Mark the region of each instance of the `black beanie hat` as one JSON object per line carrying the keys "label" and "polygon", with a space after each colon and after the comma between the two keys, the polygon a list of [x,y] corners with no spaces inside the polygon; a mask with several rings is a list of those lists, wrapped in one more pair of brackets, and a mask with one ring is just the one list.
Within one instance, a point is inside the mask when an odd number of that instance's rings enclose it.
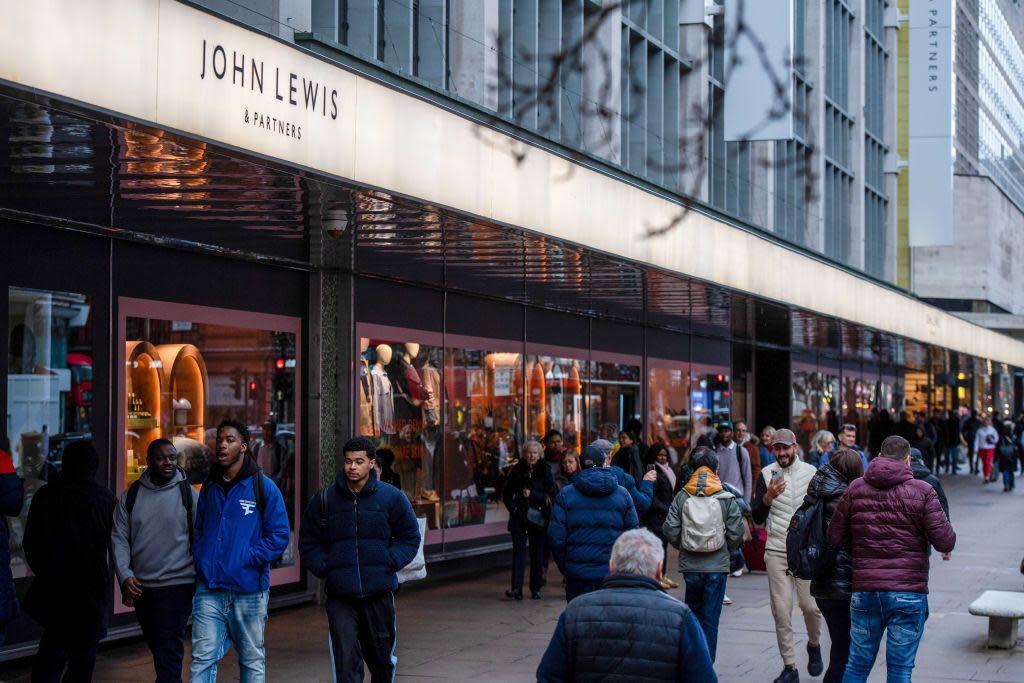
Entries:
{"label": "black beanie hat", "polygon": [[347,441],[343,447],[342,452],[342,457],[346,453],[352,452],[365,451],[369,459],[376,460],[376,448],[372,440],[364,436],[358,436]]}

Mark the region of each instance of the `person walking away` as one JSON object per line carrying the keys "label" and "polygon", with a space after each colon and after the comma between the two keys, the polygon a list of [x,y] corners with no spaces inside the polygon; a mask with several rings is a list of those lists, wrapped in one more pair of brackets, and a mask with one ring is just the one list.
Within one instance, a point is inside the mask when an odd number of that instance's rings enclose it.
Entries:
{"label": "person walking away", "polygon": [[950,518],[949,512],[948,501],[941,483],[937,476],[935,476],[925,463],[921,453],[917,448],[910,447],[910,465],[912,474],[915,479],[925,482],[934,489],[939,499],[940,504],[947,518]]}
{"label": "person walking away", "polygon": [[396,460],[396,456],[392,450],[388,448],[376,449],[376,455],[375,460],[376,466],[375,468],[378,480],[401,489],[401,475],[393,469],[394,464]]}
{"label": "person walking away", "polygon": [[910,442],[912,449],[917,449],[923,464],[930,472],[934,470],[936,461],[935,448],[933,440],[929,438],[923,424],[917,424],[914,429],[914,437]]}
{"label": "person walking away", "polygon": [[851,630],[859,635],[852,640],[844,683],[862,683],[866,681],[874,664],[883,633],[887,633],[886,659],[889,682],[910,681],[918,648],[928,614],[929,545],[948,557],[955,547],[956,535],[941,507],[937,494],[928,484],[914,479],[910,467],[910,445],[905,439],[893,435],[883,442],[879,456],[872,461],[863,477],[851,483],[837,506],[827,530],[828,543],[838,547],[852,546],[853,568],[853,593],[851,599]]}
{"label": "person walking away", "polygon": [[[843,678],[849,653],[851,637],[850,602],[852,591],[852,558],[848,547],[830,549],[835,553],[828,568],[820,575],[811,580],[810,591],[825,621],[831,644],[828,665],[823,678],[824,683],[840,683]],[[851,450],[840,447],[810,480],[804,505],[820,501],[823,505],[823,524],[826,529],[847,486],[854,480],[863,475],[863,466],[859,455]]]}
{"label": "person walking away", "polygon": [[[647,466],[656,475],[651,507],[640,517],[641,525],[662,540],[663,552],[667,546],[667,541],[663,534],[662,529],[674,497],[674,490],[676,482],[676,476],[669,463],[669,455],[667,447],[662,444],[655,444],[648,448],[648,457],[650,461]],[[666,589],[678,588],[678,584],[667,576],[667,567],[663,567],[662,587]]]}
{"label": "person walking away", "polygon": [[642,482],[645,470],[642,462],[636,434],[627,430],[622,430],[619,434],[619,448],[615,453],[610,464],[619,468],[632,477],[637,487]]}
{"label": "person walking away", "polygon": [[571,681],[631,681],[717,683],[712,660],[697,618],[687,606],[662,591],[659,586],[663,556],[661,542],[645,528],[624,532],[612,547],[607,568],[609,575],[600,589],[571,601],[560,617],[536,673],[538,683],[567,683]]}
{"label": "person walking away", "polygon": [[191,682],[216,682],[217,664],[232,643],[237,650],[242,683],[262,683],[265,679],[264,631],[269,595],[271,563],[280,558],[289,543],[289,521],[281,493],[271,479],[263,474],[249,453],[249,433],[245,424],[232,420],[223,420],[216,431],[216,459],[211,468],[209,477],[200,490],[196,513],[193,546],[197,583],[193,606]]}
{"label": "person walking away", "polygon": [[[524,445],[524,456],[511,469],[503,494],[503,500],[509,512],[508,528],[513,540],[513,555],[511,589],[505,593],[506,597],[518,600],[523,600],[523,582],[528,556],[530,569],[530,590],[532,599],[539,599],[544,579],[543,564],[545,538],[551,503],[558,492],[549,468],[541,459],[542,446],[538,441],[530,440]],[[527,556],[527,544],[530,550]]]}
{"label": "person walking away", "polygon": [[121,496],[114,512],[111,542],[115,569],[125,606],[134,608],[145,640],[152,655],[157,683],[181,682],[184,649],[183,641],[195,591],[195,570],[191,547],[198,494],[189,483],[187,475],[177,466],[178,454],[172,442],[166,439],[154,439],[147,447],[147,469]]}
{"label": "person walking away", "polygon": [[992,425],[992,419],[986,415],[981,418],[979,429],[975,432],[974,449],[981,464],[981,469],[985,484],[989,483],[996,446],[999,440],[999,433]]}
{"label": "person walking away", "polygon": [[775,623],[778,646],[784,665],[782,673],[775,679],[775,683],[793,683],[799,681],[792,624],[793,599],[795,594],[808,631],[808,673],[812,676],[820,675],[824,667],[821,656],[820,637],[822,616],[810,594],[810,581],[797,579],[789,574],[786,550],[786,538],[791,518],[804,499],[810,481],[817,470],[797,457],[795,434],[789,429],[779,429],[773,436],[772,446],[777,460],[773,466],[764,468],[757,484],[752,506],[753,520],[759,524],[766,524],[767,534],[765,562],[767,568],[771,608]]}
{"label": "person walking away", "polygon": [[284,459],[284,446],[276,440],[277,426],[276,421],[268,420],[261,425],[262,435],[262,442],[257,453],[257,464],[265,474],[279,484],[279,480],[281,469]]}
{"label": "person walking away", "polygon": [[566,600],[570,601],[579,596],[599,589],[608,574],[608,562],[613,544],[622,532],[638,527],[638,518],[632,499],[627,491],[617,483],[611,468],[603,467],[606,455],[594,445],[588,445],[581,454],[581,470],[569,485],[555,497],[547,534],[547,539],[555,562],[566,579]]}
{"label": "person walking away", "polygon": [[643,515],[651,506],[653,495],[653,484],[657,475],[651,472],[646,472],[638,483],[634,478],[619,467],[612,464],[615,454],[612,448],[612,444],[606,440],[598,439],[591,444],[603,454],[605,459],[602,466],[610,471],[616,479],[616,483],[626,489],[632,499],[638,517]]}
{"label": "person walking away", "polygon": [[[0,646],[6,641],[6,627],[17,616],[18,606],[13,577],[10,567],[10,533],[8,524],[0,524]],[[10,447],[6,437],[0,436],[0,515],[7,517],[20,516],[24,501],[24,488],[22,480],[18,475],[9,452]]]}
{"label": "person walking away", "polygon": [[567,453],[563,458],[559,471],[555,478],[556,488],[560,491],[571,482],[575,474],[579,472],[579,457],[574,453]]}
{"label": "person walking away", "polygon": [[[412,506],[402,490],[378,479],[374,467],[376,452],[373,442],[365,437],[355,437],[342,446],[341,469],[334,482],[313,496],[305,509],[300,522],[299,551],[305,566],[317,577],[324,580],[329,636],[335,682],[342,683],[363,682],[365,661],[374,683],[394,680],[397,661],[394,653],[397,637],[396,615],[394,594],[398,587],[396,572],[410,563],[419,551],[420,531]],[[540,451],[538,444],[535,462],[541,470],[548,472],[546,465],[539,461]]]}
{"label": "person walking away", "polygon": [[679,550],[679,570],[686,586],[685,602],[701,624],[712,662],[716,657],[718,629],[730,564],[730,554],[742,545],[746,522],[735,497],[724,489],[716,473],[719,466],[717,455],[708,448],[697,448],[692,456],[696,471],[673,501],[663,526],[664,538]]}
{"label": "person walking away", "polygon": [[727,421],[718,424],[718,439],[714,449],[719,462],[719,477],[722,482],[727,482],[742,492],[743,499],[750,500],[752,492],[751,467],[749,455],[746,450],[738,445],[734,440],[733,425]]}
{"label": "person walking away", "polygon": [[735,429],[734,440],[742,446],[747,452],[750,461],[751,473],[751,482],[755,481],[760,474],[762,467],[760,455],[759,440],[755,435],[749,434],[747,423],[743,420],[738,420],[734,423]]}
{"label": "person walking away", "polygon": [[1019,446],[1013,436],[1013,426],[1012,422],[1007,421],[997,447],[999,469],[1002,475],[1004,489],[1004,493],[1011,492],[1015,487],[1015,472],[1017,463]]}
{"label": "person walking away", "polygon": [[108,489],[94,481],[100,458],[91,441],[73,441],[64,451],[61,476],[42,487],[34,494],[27,518],[23,541],[25,556],[33,577],[24,605],[25,612],[44,628],[32,667],[32,683],[83,682],[92,680],[98,643],[106,636],[111,609],[112,583],[109,565],[110,536],[116,499]]}
{"label": "person walking away", "polygon": [[868,465],[869,459],[857,443],[857,438],[858,434],[856,425],[849,423],[845,423],[840,428],[837,435],[839,446],[852,450],[858,454],[861,458],[863,467],[866,469]]}
{"label": "person walking away", "polygon": [[961,423],[960,430],[965,442],[967,446],[967,454],[970,474],[974,475],[978,474],[978,463],[977,459],[978,451],[978,443],[976,439],[977,433],[982,426],[982,422],[978,418],[974,410],[971,410],[965,417],[961,418]]}
{"label": "person walking away", "polygon": [[950,410],[947,414],[945,425],[947,459],[946,470],[947,474],[958,474],[959,462],[961,455],[961,446],[963,439],[960,427],[960,422],[954,411]]}
{"label": "person walking away", "polygon": [[816,468],[820,468],[826,464],[829,460],[831,453],[836,441],[835,436],[830,432],[826,430],[820,430],[814,434],[811,440],[811,448],[805,456],[805,461]]}

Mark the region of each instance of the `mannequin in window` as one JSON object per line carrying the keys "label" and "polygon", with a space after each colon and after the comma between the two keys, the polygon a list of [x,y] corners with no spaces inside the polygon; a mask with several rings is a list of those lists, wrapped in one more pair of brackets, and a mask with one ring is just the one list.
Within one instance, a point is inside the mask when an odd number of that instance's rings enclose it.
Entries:
{"label": "mannequin in window", "polygon": [[392,385],[385,368],[392,360],[393,354],[391,347],[385,344],[380,344],[375,348],[376,360],[370,372],[372,389],[374,434],[380,436],[395,434],[394,413],[394,398]]}
{"label": "mannequin in window", "polygon": [[360,338],[360,354],[356,364],[358,383],[359,413],[359,435],[372,436],[378,433],[375,426],[373,403],[374,403],[373,384],[370,377],[369,352],[369,338]]}
{"label": "mannequin in window", "polygon": [[420,486],[420,498],[434,503],[441,500],[436,492],[437,487],[435,461],[438,455],[437,448],[441,440],[440,413],[441,378],[438,370],[432,365],[428,353],[414,359],[414,364],[418,369],[421,384],[423,427],[420,437],[424,445]]}

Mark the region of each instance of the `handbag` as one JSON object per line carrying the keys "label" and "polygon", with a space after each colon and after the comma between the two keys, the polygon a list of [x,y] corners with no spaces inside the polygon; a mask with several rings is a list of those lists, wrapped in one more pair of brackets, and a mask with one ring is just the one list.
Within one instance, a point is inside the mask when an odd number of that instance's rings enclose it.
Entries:
{"label": "handbag", "polygon": [[397,576],[399,583],[423,579],[427,576],[425,563],[424,550],[424,544],[427,525],[427,521],[425,517],[417,517],[420,535],[420,541],[417,553],[412,561],[397,572]]}
{"label": "handbag", "polygon": [[548,521],[543,511],[538,508],[533,507],[529,507],[527,511],[527,522],[532,526],[540,528],[546,528]]}

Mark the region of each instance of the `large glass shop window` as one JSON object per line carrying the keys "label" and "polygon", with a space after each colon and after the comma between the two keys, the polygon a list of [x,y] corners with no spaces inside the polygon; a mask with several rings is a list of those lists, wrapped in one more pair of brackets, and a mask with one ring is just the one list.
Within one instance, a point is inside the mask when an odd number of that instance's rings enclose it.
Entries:
{"label": "large glass shop window", "polygon": [[17,288],[10,288],[8,292],[7,328],[8,332],[7,421],[6,432],[10,441],[10,453],[17,473],[24,481],[26,495],[22,515],[9,519],[12,573],[16,579],[30,575],[22,548],[25,520],[33,495],[60,467],[64,448],[73,441],[91,438],[93,345],[90,299],[82,294]]}
{"label": "large glass shop window", "polygon": [[526,431],[529,438],[541,439],[551,430],[558,430],[563,435],[563,444],[567,449],[578,453],[582,447],[585,407],[584,385],[586,380],[587,354],[583,351],[573,352],[564,350],[556,353],[527,353],[523,379],[525,387]]}
{"label": "large glass shop window", "polygon": [[119,380],[121,426],[118,491],[125,489],[145,472],[147,446],[157,438],[171,439],[179,453],[179,464],[197,489],[207,477],[216,449],[216,427],[224,418],[238,420],[249,426],[249,450],[265,474],[281,490],[292,526],[291,542],[282,559],[273,566],[273,583],[298,580],[296,556],[300,469],[300,319],[288,317],[159,302],[120,299],[120,319],[124,375]]}
{"label": "large glass shop window", "polygon": [[[618,432],[641,420],[641,358],[593,350],[591,357],[586,407],[588,415],[585,443],[589,443],[600,437]],[[637,437],[644,436],[638,433]]]}
{"label": "large glass shop window", "polygon": [[690,380],[688,363],[680,361],[648,358],[648,439],[651,444],[661,443],[668,446],[676,459],[690,450],[691,420],[689,394]]}

